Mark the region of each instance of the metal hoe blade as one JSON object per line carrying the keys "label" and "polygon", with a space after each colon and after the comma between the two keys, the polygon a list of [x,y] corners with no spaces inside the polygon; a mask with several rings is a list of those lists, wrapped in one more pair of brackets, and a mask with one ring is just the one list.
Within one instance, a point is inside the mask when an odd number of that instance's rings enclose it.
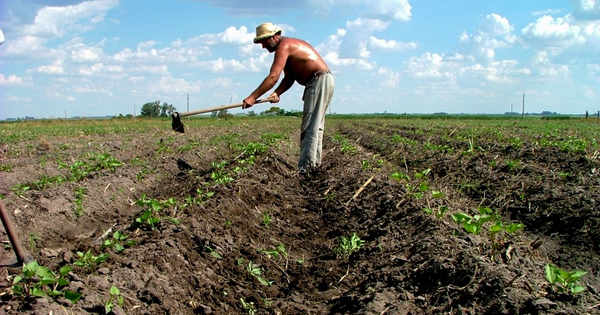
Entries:
{"label": "metal hoe blade", "polygon": [[181,119],[181,115],[177,112],[173,112],[171,116],[172,116],[172,130],[176,131],[177,132],[184,133],[184,125]]}

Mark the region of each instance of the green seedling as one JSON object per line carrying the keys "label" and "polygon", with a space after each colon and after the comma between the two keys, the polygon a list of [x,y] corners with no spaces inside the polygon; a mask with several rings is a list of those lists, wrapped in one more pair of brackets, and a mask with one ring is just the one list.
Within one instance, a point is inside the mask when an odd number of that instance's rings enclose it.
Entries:
{"label": "green seedling", "polygon": [[499,219],[498,215],[494,214],[490,208],[484,207],[478,207],[479,214],[473,216],[463,213],[456,213],[451,216],[454,221],[458,224],[462,226],[467,232],[478,235],[481,231],[484,223],[491,221]]}
{"label": "green seedling", "polygon": [[222,256],[217,252],[210,247],[209,246],[205,246],[204,248],[205,252],[207,252],[212,256],[218,259],[222,259]]}
{"label": "green seedling", "polygon": [[395,172],[390,175],[390,177],[399,181],[404,181],[402,180],[410,181],[410,177],[406,174],[401,172]]}
{"label": "green seedling", "polygon": [[349,140],[345,138],[341,135],[335,135],[333,138],[334,141],[339,143],[341,147],[340,150],[343,154],[354,155],[356,155],[358,152],[357,148],[352,145]]}
{"label": "green seedling", "polygon": [[78,259],[73,263],[77,266],[81,267],[89,273],[93,272],[97,269],[99,264],[107,260],[110,255],[104,253],[96,256],[91,252],[91,248],[86,252],[77,252]]}
{"label": "green seedling", "polygon": [[102,243],[102,248],[112,248],[117,252],[115,253],[119,253],[123,252],[126,247],[129,247],[135,245],[135,241],[131,240],[126,240],[129,236],[119,231],[117,231],[113,233],[112,237],[104,241],[103,245]]}
{"label": "green seedling", "polygon": [[288,258],[288,253],[283,243],[282,243],[278,245],[278,246],[271,250],[261,250],[261,253],[265,254],[268,258],[279,259],[281,258],[286,259]]}
{"label": "green seedling", "polygon": [[566,293],[577,294],[583,292],[585,289],[585,287],[578,284],[580,278],[584,276],[587,272],[579,270],[568,271],[561,269],[554,265],[549,263],[545,265],[545,269],[546,277],[550,283],[556,287],[559,292]]}
{"label": "green seedling", "polygon": [[115,158],[111,157],[109,153],[101,153],[95,156],[91,154],[88,154],[89,163],[85,161],[76,161],[70,166],[64,163],[59,163],[59,169],[69,169],[71,172],[70,176],[67,180],[74,181],[80,181],[86,178],[91,175],[91,173],[99,171],[105,169],[114,172],[116,168],[121,166],[124,164]]}
{"label": "green seedling", "polygon": [[215,162],[211,163],[212,166],[214,170],[213,171],[211,175],[211,177],[215,183],[216,184],[225,184],[234,181],[234,180],[228,173],[225,169],[225,167],[228,163],[225,161],[224,161],[217,163]]}
{"label": "green seedling", "polygon": [[252,263],[254,262],[250,261],[249,262],[246,268],[248,272],[258,280],[261,284],[265,286],[269,286],[273,283],[272,281],[268,281],[263,278],[262,277],[262,272],[259,266]]}
{"label": "green seedling", "polygon": [[440,218],[444,217],[445,213],[449,210],[449,207],[444,205],[443,206],[439,206],[437,209],[425,208],[423,209],[426,213],[431,215],[435,215],[435,217]]}
{"label": "green seedling", "polygon": [[211,191],[205,192],[201,188],[197,188],[196,191],[196,195],[194,196],[189,196],[185,198],[183,204],[182,202],[181,207],[182,209],[188,206],[190,206],[194,204],[200,204],[206,201],[206,200],[214,195],[214,192],[209,192]]}
{"label": "green seedling", "polygon": [[512,172],[516,170],[519,165],[520,161],[518,160],[510,160],[506,162],[507,170],[510,172]]}
{"label": "green seedling", "polygon": [[365,242],[358,237],[355,232],[350,238],[341,237],[340,242],[338,248],[334,252],[338,257],[347,258],[353,253],[358,250],[363,246]]}
{"label": "green seedling", "polygon": [[79,217],[82,215],[83,211],[83,203],[87,190],[87,188],[83,187],[78,187],[73,190],[75,194],[75,211],[74,209],[75,214]]}
{"label": "green seedling", "polygon": [[478,207],[479,214],[473,216],[463,213],[456,213],[451,216],[453,220],[464,228],[467,232],[478,235],[483,229],[484,225],[488,222],[492,222],[488,230],[488,235],[492,245],[492,260],[495,259],[497,251],[503,246],[505,234],[511,234],[523,229],[525,226],[521,223],[506,224],[501,220],[500,216],[494,213],[492,209],[485,207]]}
{"label": "green seedling", "polygon": [[39,265],[36,261],[32,261],[23,265],[21,274],[14,277],[13,281],[12,290],[13,294],[18,297],[31,298],[36,298],[48,296],[55,297],[63,297],[75,303],[81,298],[81,294],[67,290],[62,291],[62,288],[68,285],[69,281],[64,277],[73,269],[69,266],[65,266],[61,268],[58,275],[47,268]]}
{"label": "green seedling", "polygon": [[10,164],[0,164],[0,171],[5,172],[10,172],[14,167],[14,165]]}
{"label": "green seedling", "polygon": [[271,227],[272,217],[268,212],[264,211],[262,214],[262,223],[265,227],[269,228]]}
{"label": "green seedling", "polygon": [[240,302],[241,302],[244,309],[248,314],[252,315],[256,314],[257,311],[255,306],[253,302],[244,302],[246,301],[242,298],[240,298]]}
{"label": "green seedling", "polygon": [[494,261],[498,250],[503,247],[504,243],[505,234],[512,234],[520,230],[524,229],[525,225],[521,223],[516,223],[506,224],[498,219],[494,223],[489,229],[489,237],[492,244],[492,255],[491,257]]}
{"label": "green seedling", "polygon": [[105,304],[105,314],[107,314],[111,312],[113,308],[117,305],[122,306],[124,302],[124,300],[123,296],[121,296],[120,290],[116,287],[115,286],[111,286],[109,292],[110,296],[108,301]]}
{"label": "green seedling", "polygon": [[31,187],[27,184],[18,184],[11,189],[15,195],[20,196],[18,197],[23,197],[23,196],[27,191],[31,189]]}
{"label": "green seedling", "polygon": [[246,164],[253,165],[257,156],[264,154],[269,149],[269,145],[267,143],[255,142],[250,142],[244,145],[239,144],[238,147],[241,152],[240,155],[240,164]]}
{"label": "green seedling", "polygon": [[[137,204],[143,207],[148,207],[140,216],[135,219],[135,223],[141,226],[148,226],[152,230],[156,229],[159,223],[163,221],[163,218],[160,213],[163,209],[174,206],[178,203],[174,198],[170,198],[166,201],[162,201],[155,199],[151,198],[147,198],[146,194],[143,194],[141,198],[136,201]],[[170,221],[177,224],[179,220],[171,218]]]}

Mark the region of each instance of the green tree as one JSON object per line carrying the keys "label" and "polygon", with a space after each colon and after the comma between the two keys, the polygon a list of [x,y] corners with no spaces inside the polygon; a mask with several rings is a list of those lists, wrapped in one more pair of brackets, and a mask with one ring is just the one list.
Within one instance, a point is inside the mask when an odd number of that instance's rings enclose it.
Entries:
{"label": "green tree", "polygon": [[141,116],[148,117],[170,117],[173,112],[178,110],[171,104],[165,102],[161,105],[159,100],[154,102],[150,102],[143,105],[141,109]]}
{"label": "green tree", "polygon": [[161,111],[160,116],[163,117],[170,117],[173,112],[177,111],[177,109],[171,104],[164,102],[161,107]]}
{"label": "green tree", "polygon": [[269,109],[262,112],[261,115],[274,116],[280,115],[284,115],[285,111],[285,110],[282,109],[274,106]]}
{"label": "green tree", "polygon": [[146,117],[159,117],[161,113],[160,99],[159,101],[151,102],[147,103],[142,106],[141,111],[141,116]]}

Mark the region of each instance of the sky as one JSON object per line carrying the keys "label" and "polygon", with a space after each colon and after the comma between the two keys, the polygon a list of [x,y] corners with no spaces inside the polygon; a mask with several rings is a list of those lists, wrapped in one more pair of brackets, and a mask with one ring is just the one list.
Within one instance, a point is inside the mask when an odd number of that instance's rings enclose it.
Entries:
{"label": "sky", "polygon": [[[600,0],[472,0],[458,1],[436,0],[297,0],[293,1],[237,0],[88,0],[1,0],[0,5],[0,27],[6,39],[0,47],[0,120],[25,117],[46,118],[139,114],[143,104],[156,101],[173,105],[182,112],[240,102],[254,90],[267,75],[274,56],[253,42],[256,26],[264,22],[272,22],[283,30],[282,35],[305,40],[315,47],[327,63],[335,77],[335,91],[329,113],[437,113],[500,114],[512,111],[520,113],[523,105],[526,113],[552,112],[571,114],[595,113],[600,110]],[[274,106],[290,111],[302,109],[302,86],[296,84],[275,104],[257,104],[251,109],[258,113]],[[230,113],[242,113],[243,109],[232,109]]]}

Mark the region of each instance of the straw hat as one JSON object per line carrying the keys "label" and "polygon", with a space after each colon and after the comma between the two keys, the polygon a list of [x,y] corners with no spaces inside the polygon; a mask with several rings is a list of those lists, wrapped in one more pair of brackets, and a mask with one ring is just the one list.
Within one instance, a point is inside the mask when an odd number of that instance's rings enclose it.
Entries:
{"label": "straw hat", "polygon": [[282,32],[282,30],[275,27],[272,23],[268,22],[262,24],[257,27],[256,28],[256,36],[254,39],[254,43],[258,43],[260,40],[273,36],[278,33]]}

